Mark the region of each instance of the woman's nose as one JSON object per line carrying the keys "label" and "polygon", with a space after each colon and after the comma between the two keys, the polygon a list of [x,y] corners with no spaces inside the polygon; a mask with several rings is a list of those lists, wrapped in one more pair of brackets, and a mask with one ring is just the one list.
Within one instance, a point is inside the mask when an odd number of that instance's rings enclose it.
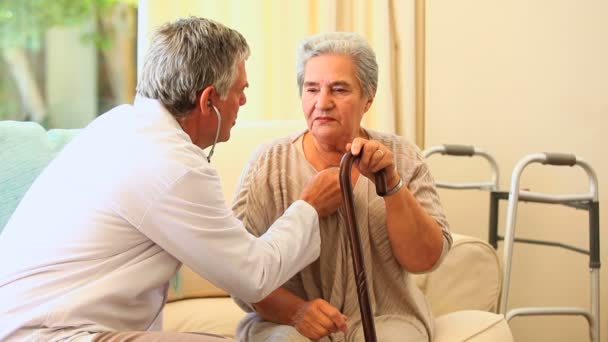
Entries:
{"label": "woman's nose", "polygon": [[315,108],[323,110],[330,108],[331,108],[333,100],[332,100],[331,96],[328,91],[321,90],[318,94]]}

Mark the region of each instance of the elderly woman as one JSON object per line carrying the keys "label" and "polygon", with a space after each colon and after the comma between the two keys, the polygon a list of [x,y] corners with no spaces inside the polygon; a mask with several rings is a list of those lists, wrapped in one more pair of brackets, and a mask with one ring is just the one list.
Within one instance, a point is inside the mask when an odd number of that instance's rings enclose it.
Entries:
{"label": "elderly woman", "polygon": [[[431,341],[433,336],[433,317],[425,298],[408,274],[430,271],[439,264],[451,245],[451,235],[429,170],[416,146],[398,136],[362,128],[360,123],[373,101],[377,87],[378,69],[373,51],[361,37],[352,33],[327,33],[306,38],[298,50],[297,77],[303,110],[308,127],[305,131],[279,139],[257,149],[244,171],[233,208],[236,214],[254,234],[259,235],[296,200],[309,179],[322,170],[336,168],[347,149],[360,158],[351,175],[356,209],[377,333],[378,341]],[[363,341],[363,335],[343,210],[321,220],[321,257],[257,304],[236,301],[251,312],[239,325],[238,336],[242,341],[306,341],[310,339],[326,341]],[[387,195],[381,198],[376,194],[373,174],[384,169],[387,176]],[[336,170],[336,181],[327,191],[338,191],[339,184]]]}

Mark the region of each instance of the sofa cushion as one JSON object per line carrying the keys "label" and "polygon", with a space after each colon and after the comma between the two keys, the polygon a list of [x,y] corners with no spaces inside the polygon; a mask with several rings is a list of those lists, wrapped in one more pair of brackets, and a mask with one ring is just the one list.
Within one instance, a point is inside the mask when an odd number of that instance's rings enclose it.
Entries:
{"label": "sofa cushion", "polygon": [[169,303],[165,306],[163,314],[163,331],[192,332],[203,332],[221,335],[234,338],[238,322],[247,314],[237,306],[230,297],[222,297],[220,298],[205,298],[181,300]]}
{"label": "sofa cushion", "polygon": [[215,286],[208,281],[197,274],[185,265],[180,268],[179,275],[179,287],[177,290],[174,285],[169,288],[168,301],[171,302],[178,300],[195,298],[216,297],[227,297],[228,295],[225,291]]}
{"label": "sofa cushion", "polygon": [[[203,332],[221,335],[234,338],[239,321],[246,315],[228,296],[223,298],[203,298],[183,300],[170,303],[165,306],[163,327],[163,331],[194,332]],[[435,335],[434,342],[472,341],[495,342],[512,342],[513,338],[504,316],[488,312],[473,310],[467,310],[450,313],[435,319]]]}
{"label": "sofa cushion", "polygon": [[486,242],[476,238],[453,233],[453,244],[451,249],[441,265],[432,272],[414,276],[417,284],[426,295],[435,316],[440,316],[457,310],[471,310],[496,311],[501,289],[501,268],[497,253],[492,246]]}
{"label": "sofa cushion", "polygon": [[489,342],[512,342],[513,338],[506,320],[502,315],[481,311],[466,310],[455,312],[438,317],[435,322],[435,335],[434,342],[472,341]]}
{"label": "sofa cushion", "polygon": [[46,131],[45,128],[34,122],[6,121],[0,121],[0,178],[0,233],[19,202],[34,180],[69,140],[77,134],[79,130],[73,129],[57,129]]}

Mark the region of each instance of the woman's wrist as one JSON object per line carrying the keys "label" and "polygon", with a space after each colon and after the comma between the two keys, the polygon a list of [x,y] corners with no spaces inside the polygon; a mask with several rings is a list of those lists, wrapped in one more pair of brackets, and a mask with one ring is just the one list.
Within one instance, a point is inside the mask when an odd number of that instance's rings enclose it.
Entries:
{"label": "woman's wrist", "polygon": [[401,177],[399,177],[399,179],[397,183],[392,188],[388,189],[384,195],[381,197],[386,197],[392,195],[398,191],[399,191],[402,186],[403,186],[403,182]]}

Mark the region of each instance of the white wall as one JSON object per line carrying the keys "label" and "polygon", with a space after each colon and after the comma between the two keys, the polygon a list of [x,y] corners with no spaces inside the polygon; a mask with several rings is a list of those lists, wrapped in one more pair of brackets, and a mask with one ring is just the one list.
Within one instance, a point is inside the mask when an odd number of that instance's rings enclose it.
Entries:
{"label": "white wall", "polygon": [[[497,158],[501,173],[500,189],[509,189],[511,170],[519,159],[529,153],[549,151],[572,153],[582,157],[594,167],[599,177],[601,256],[604,268],[601,272],[601,316],[602,342],[608,338],[608,254],[607,209],[608,160],[603,150],[608,144],[608,41],[608,1],[538,0],[484,1],[426,1],[426,146],[447,143],[471,144],[486,149]],[[537,246],[515,245],[510,307],[554,305],[587,307],[589,302],[588,257],[561,250]],[[584,212],[560,206],[526,204],[519,206],[517,232],[519,236],[559,240],[588,249],[587,217]],[[441,195],[454,231],[487,238],[488,195],[482,192],[442,190]],[[514,318],[511,324],[517,341],[587,341],[588,337],[585,320],[579,317]],[[520,185],[538,191],[571,193],[588,189],[586,177],[581,169],[562,167],[538,166],[530,167]],[[438,157],[430,160],[436,179],[467,179],[471,177],[488,177],[488,169],[481,160]],[[506,205],[503,201],[499,225],[504,228]]]}

